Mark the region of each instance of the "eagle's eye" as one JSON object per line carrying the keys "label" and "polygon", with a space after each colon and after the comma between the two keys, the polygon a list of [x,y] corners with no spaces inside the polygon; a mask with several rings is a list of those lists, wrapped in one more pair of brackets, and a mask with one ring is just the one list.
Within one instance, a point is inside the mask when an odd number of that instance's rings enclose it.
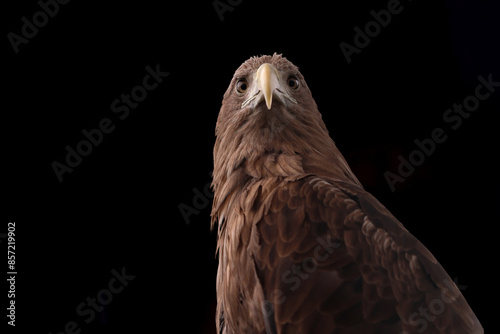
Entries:
{"label": "eagle's eye", "polygon": [[295,90],[298,89],[299,85],[299,83],[298,79],[294,76],[290,76],[287,81],[289,87]]}
{"label": "eagle's eye", "polygon": [[237,92],[242,94],[245,93],[248,88],[248,84],[246,80],[247,79],[240,79],[237,81],[236,88]]}

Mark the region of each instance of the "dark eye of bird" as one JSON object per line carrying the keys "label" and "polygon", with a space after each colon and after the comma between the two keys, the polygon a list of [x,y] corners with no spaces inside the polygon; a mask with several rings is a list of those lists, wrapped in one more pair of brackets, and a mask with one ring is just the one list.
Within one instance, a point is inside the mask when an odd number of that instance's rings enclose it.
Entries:
{"label": "dark eye of bird", "polygon": [[246,80],[245,79],[241,79],[237,81],[236,88],[237,92],[241,93],[245,93],[245,92],[248,88],[248,84]]}
{"label": "dark eye of bird", "polygon": [[288,86],[293,89],[297,89],[299,87],[299,83],[298,79],[294,76],[291,76],[288,80]]}

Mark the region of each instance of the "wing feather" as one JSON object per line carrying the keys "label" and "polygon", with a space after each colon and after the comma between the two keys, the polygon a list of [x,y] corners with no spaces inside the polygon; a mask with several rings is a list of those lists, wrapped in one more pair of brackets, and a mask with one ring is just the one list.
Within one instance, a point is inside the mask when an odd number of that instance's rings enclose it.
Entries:
{"label": "wing feather", "polygon": [[[256,231],[260,237],[260,245],[254,251],[257,273],[263,289],[264,298],[273,304],[272,320],[277,333],[399,333],[403,331],[430,333],[482,333],[482,327],[458,289],[431,253],[377,200],[358,186],[349,183],[325,180],[314,176],[308,176],[302,179],[282,184],[270,200],[270,205],[256,225]],[[427,318],[421,314],[422,309],[434,312]]]}

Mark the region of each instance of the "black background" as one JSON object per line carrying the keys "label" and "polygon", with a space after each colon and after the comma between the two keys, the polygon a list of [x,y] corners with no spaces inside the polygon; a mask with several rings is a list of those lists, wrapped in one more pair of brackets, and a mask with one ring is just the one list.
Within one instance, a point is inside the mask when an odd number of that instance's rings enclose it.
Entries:
{"label": "black background", "polygon": [[[157,2],[69,2],[15,53],[7,37],[8,32],[21,33],[23,15],[31,20],[40,7],[35,0],[16,5],[4,4],[3,16],[5,68],[2,105],[2,133],[3,207],[0,233],[6,231],[8,221],[16,221],[16,280],[17,332],[34,329],[41,333],[60,333],[69,321],[75,321],[83,333],[159,332],[214,333],[215,327],[216,234],[210,231],[210,204],[198,199],[199,213],[189,216],[189,225],[179,211],[179,205],[194,206],[195,190],[202,192],[211,179],[215,124],[223,95],[236,68],[251,56],[279,52],[301,68],[331,135],[366,189],[377,197],[432,252],[458,284],[467,286],[463,293],[485,328],[494,326],[490,302],[496,300],[493,269],[498,260],[494,239],[499,217],[497,154],[500,87],[454,131],[442,120],[445,111],[474,93],[480,75],[500,82],[499,5],[491,1],[401,1],[402,11],[348,63],[338,45],[343,41],[353,45],[354,26],[362,28],[373,19],[369,12],[387,8],[388,1],[274,2],[244,0],[219,17],[211,1],[163,3]],[[416,147],[413,140],[429,138],[433,128],[444,128],[448,140],[436,146],[435,152],[392,192],[383,176],[386,171],[397,173],[399,155],[407,158]],[[115,129],[59,183],[51,165],[55,161],[64,163],[67,144],[73,148],[84,138],[81,131],[96,128],[103,117],[112,119]],[[121,121],[111,110],[110,103],[142,82],[147,66],[156,67],[171,74]],[[135,278],[88,324],[75,312],[78,305],[107,287],[114,270],[124,269]]]}

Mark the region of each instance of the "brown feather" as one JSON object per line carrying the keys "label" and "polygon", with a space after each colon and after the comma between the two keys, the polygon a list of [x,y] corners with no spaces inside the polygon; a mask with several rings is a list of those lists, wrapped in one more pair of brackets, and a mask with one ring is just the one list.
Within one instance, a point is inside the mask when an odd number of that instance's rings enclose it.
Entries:
{"label": "brown feather", "polygon": [[[482,327],[460,292],[434,257],[382,204],[364,190],[331,139],[305,81],[298,68],[280,55],[250,58],[237,70],[224,97],[216,128],[214,154],[212,226],[218,221],[218,240],[219,268],[217,278],[217,325],[219,333],[414,333],[483,333]],[[264,63],[272,64],[283,83],[291,74],[300,82],[296,91],[285,88],[275,94],[289,94],[288,102],[276,98],[269,110],[262,101],[242,106],[248,95],[236,92],[235,85],[239,79],[246,78],[248,86],[253,86],[256,71]],[[419,313],[422,309],[435,310],[433,318],[426,319]]]}

